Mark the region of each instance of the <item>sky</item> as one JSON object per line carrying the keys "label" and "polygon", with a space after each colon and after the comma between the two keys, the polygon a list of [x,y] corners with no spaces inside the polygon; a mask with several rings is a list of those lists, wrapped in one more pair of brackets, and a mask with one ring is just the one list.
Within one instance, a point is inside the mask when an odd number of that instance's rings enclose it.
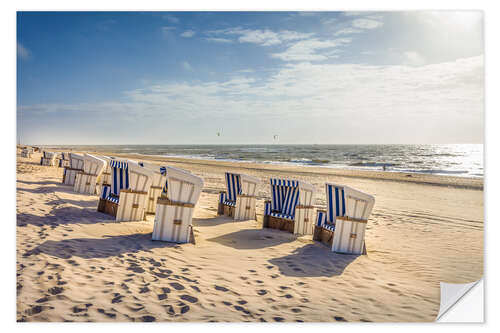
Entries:
{"label": "sky", "polygon": [[481,11],[331,12],[17,12],[17,139],[24,144],[286,144],[435,143],[484,143],[484,69],[483,16]]}

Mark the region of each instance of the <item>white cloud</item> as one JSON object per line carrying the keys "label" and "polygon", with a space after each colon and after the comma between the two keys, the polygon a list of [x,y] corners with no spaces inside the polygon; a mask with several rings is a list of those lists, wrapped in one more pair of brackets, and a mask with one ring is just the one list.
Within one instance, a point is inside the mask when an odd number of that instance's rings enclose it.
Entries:
{"label": "white cloud", "polygon": [[374,29],[382,26],[383,22],[374,19],[360,18],[361,19],[356,19],[352,21],[352,25],[354,28],[367,29]]}
{"label": "white cloud", "polygon": [[22,43],[17,42],[17,56],[25,60],[29,58],[31,54],[31,52],[21,44]]}
{"label": "white cloud", "polygon": [[279,53],[275,53],[271,55],[273,58],[277,58],[286,61],[321,61],[330,58],[338,57],[337,50],[331,50],[351,42],[351,38],[340,38],[342,39],[329,40],[309,39],[296,42],[283,52]]}
{"label": "white cloud", "polygon": [[335,36],[344,35],[348,34],[359,33],[363,32],[363,30],[349,27],[348,28],[344,28],[339,30],[336,32],[335,31]]}
{"label": "white cloud", "polygon": [[188,38],[193,37],[196,33],[195,31],[191,30],[187,30],[182,33],[181,34],[182,37]]}
{"label": "white cloud", "polygon": [[192,71],[193,69],[191,65],[188,63],[190,62],[184,61],[182,63],[183,70],[184,69],[188,71]]}
{"label": "white cloud", "polygon": [[211,42],[222,43],[232,43],[233,41],[229,39],[225,38],[209,37],[208,37],[204,39]]}
{"label": "white cloud", "polygon": [[161,17],[171,23],[175,24],[179,23],[179,19],[173,15],[169,14],[165,14],[167,15],[164,15]]}
{"label": "white cloud", "polygon": [[237,35],[239,43],[252,43],[264,46],[269,46],[281,44],[287,42],[309,38],[315,34],[313,33],[302,33],[294,31],[284,30],[278,31],[276,32],[268,29],[260,30],[243,29],[239,27],[216,30],[206,32],[207,34],[222,35]]}
{"label": "white cloud", "polygon": [[403,53],[405,59],[403,62],[404,64],[413,66],[417,66],[424,65],[426,62],[423,56],[418,53],[419,52],[412,51],[408,51]]}
{"label": "white cloud", "polygon": [[[37,127],[42,127],[43,115],[49,113],[72,119],[68,126],[77,132],[80,117],[90,117],[94,123],[107,124],[111,121],[122,124],[126,128],[137,126],[149,129],[147,134],[142,130],[141,135],[152,135],[165,132],[165,128],[159,128],[157,133],[152,129],[159,124],[170,127],[169,135],[203,138],[202,132],[185,131],[185,122],[213,130],[219,127],[222,120],[235,132],[235,137],[239,138],[246,133],[249,141],[269,126],[279,127],[281,133],[286,133],[297,142],[311,142],[312,138],[322,143],[335,142],[366,143],[401,142],[481,142],[483,134],[483,57],[479,56],[445,63],[417,66],[376,66],[357,64],[332,64],[290,63],[274,74],[265,78],[240,74],[226,81],[214,81],[172,82],[129,91],[126,100],[92,104],[59,105],[55,104],[21,105],[18,109],[24,121],[32,121]],[[261,131],[254,131],[258,125]]]}

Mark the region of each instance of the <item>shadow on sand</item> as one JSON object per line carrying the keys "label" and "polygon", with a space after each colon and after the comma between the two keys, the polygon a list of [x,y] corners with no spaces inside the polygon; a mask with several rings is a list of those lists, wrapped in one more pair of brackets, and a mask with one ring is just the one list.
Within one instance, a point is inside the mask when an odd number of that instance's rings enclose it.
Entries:
{"label": "shadow on sand", "polygon": [[17,214],[17,226],[26,226],[28,223],[36,226],[46,226],[44,225],[52,226],[76,224],[92,224],[108,222],[114,222],[114,217],[96,211],[95,207],[88,208],[70,207],[54,208],[47,214],[43,216],[33,215],[34,214],[21,213]]}
{"label": "shadow on sand", "polygon": [[33,249],[26,252],[23,256],[25,257],[42,253],[64,259],[68,259],[74,256],[80,257],[85,259],[94,258],[104,258],[113,257],[128,253],[136,253],[140,251],[145,251],[157,248],[167,248],[180,246],[176,244],[159,241],[152,241],[151,237],[151,233],[111,236],[103,236],[106,238],[79,238],[56,241],[49,240],[45,242]]}
{"label": "shadow on sand", "polygon": [[327,247],[318,243],[313,244],[309,244],[297,249],[291,254],[281,257],[269,260],[270,263],[278,267],[281,274],[288,276],[299,277],[330,277],[342,274],[346,267],[359,257],[356,255],[338,254],[333,252]]}
{"label": "shadow on sand", "polygon": [[268,229],[244,229],[207,240],[237,249],[256,249],[276,246],[285,243],[292,242],[296,239],[292,234],[276,230]]}

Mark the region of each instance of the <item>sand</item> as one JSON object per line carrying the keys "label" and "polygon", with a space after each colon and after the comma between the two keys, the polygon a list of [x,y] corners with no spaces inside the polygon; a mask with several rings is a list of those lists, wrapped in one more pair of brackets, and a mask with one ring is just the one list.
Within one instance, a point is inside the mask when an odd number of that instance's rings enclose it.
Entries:
{"label": "sand", "polygon": [[[61,184],[63,168],[39,166],[40,154],[36,152],[31,159],[21,157],[17,152],[17,321],[28,321],[301,321],[434,321],[439,310],[439,282],[462,283],[478,280],[483,274],[483,181],[479,179],[384,173],[195,160],[149,158],[189,170],[205,179],[204,190],[196,207],[193,221],[196,244],[179,245],[152,241],[153,216],[146,221],[115,223],[110,216],[97,212],[97,196],[75,194],[72,188]],[[329,248],[306,237],[296,238],[291,234],[262,227],[263,200],[269,196],[268,178],[272,176],[284,176],[308,181],[317,188],[315,204],[320,207],[325,205],[324,181],[345,184],[374,195],[377,201],[367,226],[366,239],[367,255],[357,256],[332,253]],[[260,178],[257,220],[235,222],[230,218],[217,215],[217,193],[224,188],[223,171],[238,171]]]}

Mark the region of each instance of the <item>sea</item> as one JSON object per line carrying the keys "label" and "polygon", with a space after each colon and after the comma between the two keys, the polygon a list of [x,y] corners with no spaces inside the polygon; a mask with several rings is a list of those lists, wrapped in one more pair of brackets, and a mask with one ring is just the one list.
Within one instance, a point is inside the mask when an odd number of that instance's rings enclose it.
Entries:
{"label": "sea", "polygon": [[315,145],[292,145],[270,144],[268,145],[98,145],[86,146],[82,145],[64,146],[46,146],[61,149],[83,150],[108,152],[151,155],[166,157],[177,157],[197,159],[245,162],[254,162],[268,164],[299,165],[306,167],[318,167],[383,171],[394,172],[417,173],[482,178],[484,174],[483,165],[483,144],[407,144],[361,145],[355,144]]}

